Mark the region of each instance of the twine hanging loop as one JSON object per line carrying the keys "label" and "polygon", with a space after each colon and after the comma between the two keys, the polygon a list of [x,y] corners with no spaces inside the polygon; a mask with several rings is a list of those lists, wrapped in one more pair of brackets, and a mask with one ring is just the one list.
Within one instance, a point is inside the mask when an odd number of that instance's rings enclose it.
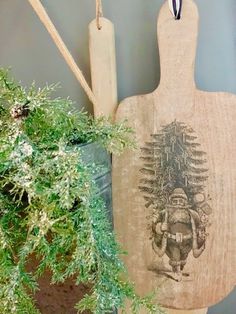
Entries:
{"label": "twine hanging loop", "polygon": [[103,17],[102,1],[103,0],[96,0],[96,22],[98,30],[100,30],[102,28],[101,23],[101,22],[100,18]]}

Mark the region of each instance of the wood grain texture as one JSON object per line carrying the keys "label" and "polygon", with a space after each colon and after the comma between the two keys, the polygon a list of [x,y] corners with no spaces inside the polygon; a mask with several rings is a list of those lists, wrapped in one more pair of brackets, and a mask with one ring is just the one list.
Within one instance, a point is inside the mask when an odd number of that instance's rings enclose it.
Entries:
{"label": "wood grain texture", "polygon": [[89,40],[90,62],[91,69],[92,89],[97,101],[99,105],[99,111],[94,111],[95,116],[102,115],[114,117],[114,114],[117,108],[118,103],[117,96],[117,86],[116,63],[115,42],[114,27],[112,23],[107,19],[101,17],[99,20],[101,25],[101,29],[98,29],[96,19],[91,22],[89,26]]}
{"label": "wood grain texture", "polygon": [[[116,115],[116,121],[127,119],[130,125],[135,131],[139,149],[127,152],[121,156],[113,158],[113,185],[114,219],[116,233],[125,250],[129,253],[124,259],[128,269],[131,279],[135,282],[138,292],[143,295],[157,289],[157,301],[165,307],[173,309],[191,310],[205,308],[218,302],[231,292],[234,287],[236,280],[235,270],[236,264],[236,213],[235,209],[236,189],[236,142],[235,138],[236,130],[236,96],[225,92],[213,93],[203,92],[196,88],[194,80],[194,69],[198,24],[198,11],[192,0],[184,0],[183,5],[183,11],[181,20],[175,21],[169,11],[168,3],[163,4],[158,21],[158,38],[160,54],[161,74],[161,80],[157,89],[150,94],[131,97],[126,99],[119,105]],[[139,188],[139,184],[142,177],[140,170],[143,166],[141,149],[151,138],[151,134],[156,134],[165,126],[174,121],[180,121],[186,123],[194,130],[203,151],[206,152],[208,172],[209,177],[204,191],[211,196],[210,204],[213,211],[205,250],[199,258],[194,258],[190,253],[184,270],[191,275],[179,282],[150,270],[150,265],[168,265],[168,259],[166,255],[160,258],[153,250],[150,238],[150,232],[147,227],[148,223],[147,217],[151,213],[145,206],[145,201]]]}

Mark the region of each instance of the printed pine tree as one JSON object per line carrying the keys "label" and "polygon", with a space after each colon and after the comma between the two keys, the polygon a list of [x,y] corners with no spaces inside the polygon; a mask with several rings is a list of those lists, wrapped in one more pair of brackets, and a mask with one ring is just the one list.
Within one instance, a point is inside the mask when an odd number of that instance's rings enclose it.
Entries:
{"label": "printed pine tree", "polygon": [[152,135],[152,141],[147,143],[145,147],[141,148],[143,155],[141,158],[144,162],[144,166],[140,171],[144,176],[140,182],[140,190],[144,193],[144,197],[146,202],[146,207],[152,206],[155,210],[163,210],[172,191],[176,188],[183,188],[188,197],[188,198],[194,209],[194,196],[204,191],[205,185],[204,185],[208,177],[207,174],[208,170],[206,167],[206,153],[200,149],[201,144],[197,143],[197,138],[193,129],[182,122],[175,121],[163,127],[159,133]]}

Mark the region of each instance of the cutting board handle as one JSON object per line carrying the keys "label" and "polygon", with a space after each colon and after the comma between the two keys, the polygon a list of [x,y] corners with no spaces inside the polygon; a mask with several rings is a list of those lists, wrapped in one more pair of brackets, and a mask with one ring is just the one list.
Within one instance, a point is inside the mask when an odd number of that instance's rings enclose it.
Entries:
{"label": "cutting board handle", "polygon": [[180,20],[175,20],[169,9],[167,0],[159,13],[157,29],[160,59],[161,75],[160,84],[158,89],[162,88],[166,89],[175,90],[179,92],[183,91],[185,93],[187,89],[195,89],[194,70],[196,50],[198,29],[198,8],[192,0],[183,0],[182,15]]}

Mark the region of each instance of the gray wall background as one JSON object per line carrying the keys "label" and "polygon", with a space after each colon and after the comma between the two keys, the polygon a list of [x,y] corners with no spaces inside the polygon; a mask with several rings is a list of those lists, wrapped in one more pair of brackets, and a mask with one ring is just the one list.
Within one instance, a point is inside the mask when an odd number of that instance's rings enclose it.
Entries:
{"label": "gray wall background", "polygon": [[[43,27],[26,0],[0,0],[0,66],[5,67],[11,66],[13,75],[25,85],[35,81],[37,86],[43,86],[47,83],[61,82],[61,88],[56,92],[56,96],[69,97],[77,103],[78,108],[83,107],[91,112],[91,107],[84,93],[62,58]],[[113,21],[116,31],[117,60],[118,68],[118,91],[120,100],[128,96],[150,92],[156,87],[159,81],[159,65],[156,36],[156,20],[157,14],[164,0],[103,0],[104,12],[105,16]],[[195,77],[198,88],[210,91],[224,91],[236,93],[236,0],[217,1],[213,0],[196,0],[200,15],[199,43],[197,53]],[[88,50],[88,23],[94,18],[95,6],[95,0],[42,0],[43,3],[77,62],[83,71],[88,81],[90,82]],[[236,314],[236,291],[218,305],[209,309],[209,314]]]}

